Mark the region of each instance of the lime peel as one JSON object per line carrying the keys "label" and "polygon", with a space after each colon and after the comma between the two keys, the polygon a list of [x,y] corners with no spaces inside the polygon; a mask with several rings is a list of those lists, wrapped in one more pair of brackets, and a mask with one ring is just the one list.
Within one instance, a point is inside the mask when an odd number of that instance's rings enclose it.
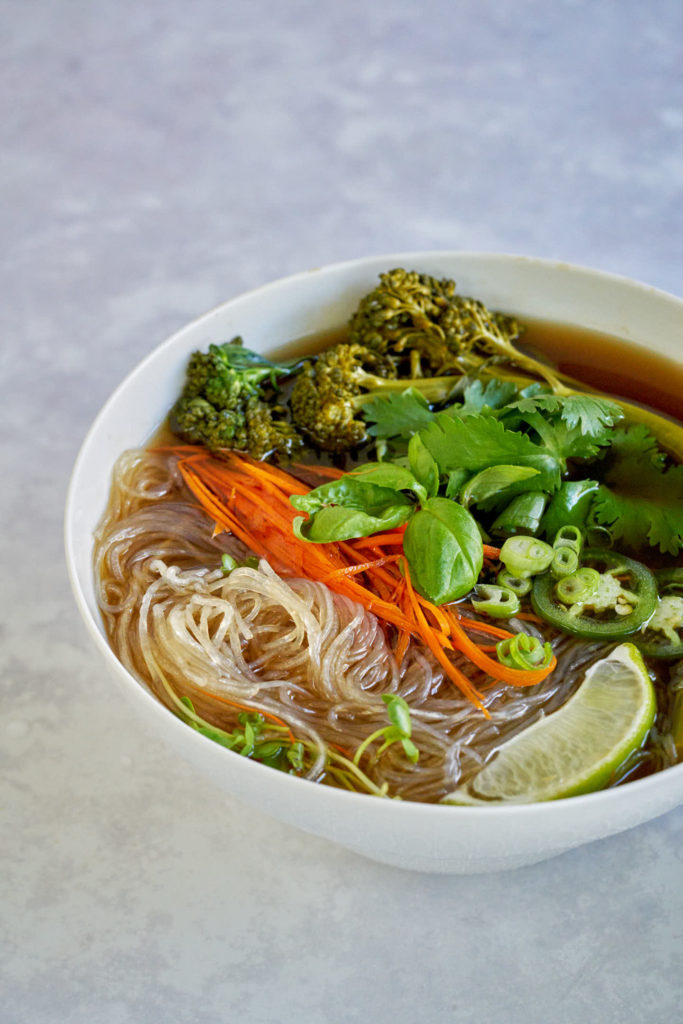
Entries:
{"label": "lime peel", "polygon": [[557,799],[592,792],[607,785],[616,770],[632,752],[641,746],[653,723],[656,711],[656,700],[652,683],[639,651],[633,644],[624,643],[590,667],[577,691],[561,709],[538,721],[502,745],[492,759],[468,782],[443,798],[443,803],[480,806],[503,802],[527,803]]}

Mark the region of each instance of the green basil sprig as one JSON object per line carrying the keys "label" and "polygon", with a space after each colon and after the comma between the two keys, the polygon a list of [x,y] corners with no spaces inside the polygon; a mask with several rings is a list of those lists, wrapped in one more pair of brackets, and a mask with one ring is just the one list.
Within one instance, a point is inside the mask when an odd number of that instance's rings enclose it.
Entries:
{"label": "green basil sprig", "polygon": [[429,498],[419,511],[415,512],[409,520],[403,543],[413,583],[420,593],[435,604],[441,604],[459,599],[469,592],[476,583],[483,565],[483,546],[480,532],[472,515],[462,506],[446,498]]}
{"label": "green basil sprig", "polygon": [[289,501],[298,510],[308,513],[308,520],[298,516],[292,524],[297,537],[307,541],[320,543],[333,542],[366,536],[402,525],[408,520],[415,507],[414,502],[401,491],[371,483],[349,475],[319,487],[304,495],[292,495]]}

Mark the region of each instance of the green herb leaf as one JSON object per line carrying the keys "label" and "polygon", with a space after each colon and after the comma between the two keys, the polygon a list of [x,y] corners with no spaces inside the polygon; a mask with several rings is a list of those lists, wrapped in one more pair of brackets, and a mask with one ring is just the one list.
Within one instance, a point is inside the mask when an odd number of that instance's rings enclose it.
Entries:
{"label": "green herb leaf", "polygon": [[448,474],[445,495],[448,499],[457,500],[462,487],[465,483],[470,475],[468,470],[460,468],[452,471]]}
{"label": "green herb leaf", "polygon": [[483,412],[491,413],[502,408],[508,404],[517,393],[517,386],[511,382],[492,378],[484,385],[480,378],[474,381],[466,387],[463,395],[464,401],[459,408],[453,407],[455,412],[461,417]]}
{"label": "green herb leaf", "polygon": [[433,414],[425,397],[413,387],[400,392],[370,397],[363,404],[363,415],[368,425],[368,434],[378,439],[397,438],[407,439],[433,419]]}
{"label": "green herb leaf", "polygon": [[398,489],[416,482],[409,470],[403,470],[390,463],[376,463],[368,473],[372,472],[375,478],[391,479],[392,485],[385,486],[359,478],[360,474],[356,475],[347,474],[331,482],[320,486],[303,495],[291,495],[290,502],[294,508],[312,515],[327,507],[338,506],[363,511],[372,516],[381,515],[387,507],[397,505],[411,506],[410,499]]}
{"label": "green herb leaf", "polygon": [[422,483],[411,470],[395,461],[368,463],[361,468],[353,471],[349,476],[353,479],[372,484],[379,487],[388,488],[394,491],[411,491],[421,500],[425,500],[428,495]]}
{"label": "green herb leaf", "polygon": [[411,503],[397,504],[386,507],[380,515],[373,516],[359,510],[337,506],[323,508],[307,520],[302,517],[296,517],[293,521],[293,532],[301,540],[316,543],[336,542],[361,537],[370,536],[375,533],[397,528],[405,523],[410,517],[415,507]]}
{"label": "green herb leaf", "polygon": [[548,539],[552,540],[564,525],[574,526],[580,529],[584,529],[598,484],[595,480],[580,480],[578,481],[563,481],[559,489],[552,497],[542,520],[542,529],[544,534]]}
{"label": "green herb leaf", "polygon": [[411,732],[410,708],[406,701],[400,696],[393,694],[386,694],[381,697],[387,708],[387,715],[391,723],[398,729],[401,736],[410,738]]}
{"label": "green herb leaf", "polygon": [[375,753],[375,760],[387,749],[396,742],[400,741],[409,760],[414,764],[418,759],[419,753],[417,748],[410,738],[412,729],[409,706],[403,698],[395,694],[385,694],[381,697],[387,708],[387,716],[391,724],[377,730],[363,740],[357,749],[353,759],[353,764],[357,766],[363,754],[371,744],[380,739],[384,741]]}
{"label": "green herb leaf", "polygon": [[530,466],[544,475],[534,482],[536,488],[553,491],[560,483],[560,466],[557,460],[531,441],[525,434],[508,429],[500,422],[491,416],[477,415],[468,416],[464,419],[443,412],[437,414],[432,423],[420,431],[420,437],[436,461],[441,474],[448,474],[456,470],[465,469],[471,472],[478,472],[491,466],[503,465]]}
{"label": "green herb leaf", "polygon": [[608,399],[582,394],[564,396],[542,393],[510,403],[506,410],[515,410],[524,415],[540,411],[545,413],[558,414],[570,429],[577,428],[581,434],[597,437],[604,433],[605,429],[610,427],[623,418],[623,412],[618,404]]}
{"label": "green herb leaf", "polygon": [[420,511],[416,512],[410,520],[404,536],[404,548],[413,582],[420,593],[436,604],[441,604],[463,597],[475,584],[483,564],[483,549],[481,537],[476,522],[468,511],[457,503],[437,496],[428,500]]}
{"label": "green herb leaf", "polygon": [[667,466],[666,456],[658,448],[655,438],[644,426],[633,426],[615,432],[614,440],[605,457],[602,481],[595,496],[591,512],[593,520],[607,529],[615,542],[622,542],[636,550],[647,544],[673,556],[683,548],[683,466]]}
{"label": "green herb leaf", "polygon": [[436,496],[439,489],[439,472],[437,463],[425,445],[418,432],[410,440],[408,447],[408,458],[413,474],[420,484],[424,492],[421,500]]}

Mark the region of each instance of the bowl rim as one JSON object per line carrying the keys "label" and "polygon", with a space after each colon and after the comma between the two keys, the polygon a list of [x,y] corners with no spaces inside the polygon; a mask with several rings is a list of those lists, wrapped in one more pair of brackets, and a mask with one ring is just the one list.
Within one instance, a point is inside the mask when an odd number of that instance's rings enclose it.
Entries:
{"label": "bowl rim", "polygon": [[196,745],[218,764],[225,763],[248,773],[267,771],[271,789],[291,790],[292,794],[302,795],[308,790],[310,800],[340,801],[344,804],[359,803],[359,807],[373,808],[373,815],[388,816],[406,814],[402,807],[409,806],[409,814],[442,819],[471,821],[513,816],[518,819],[565,817],[569,807],[579,812],[582,807],[602,803],[607,811],[629,800],[628,793],[670,789],[672,782],[680,779],[679,803],[683,801],[683,763],[613,788],[549,801],[530,803],[495,803],[470,806],[437,803],[405,802],[393,799],[367,800],[370,795],[322,785],[307,779],[281,772],[233,753],[193,730],[157,699],[149,689],[131,673],[115,655],[89,608],[76,564],[73,529],[77,496],[83,465],[111,408],[136,376],[165,350],[172,348],[183,335],[190,333],[234,303],[249,300],[263,294],[273,295],[313,276],[330,276],[383,263],[387,267],[456,258],[474,264],[487,262],[514,263],[556,271],[566,271],[574,276],[617,285],[675,303],[683,316],[683,298],[625,275],[559,260],[498,251],[431,249],[427,250],[384,253],[339,261],[281,276],[236,294],[196,316],[157,344],[130,369],[101,406],[82,440],[69,477],[64,512],[64,545],[67,570],[73,595],[85,626],[100,652],[134,699],[140,701],[160,721],[160,732],[177,730],[184,743]]}

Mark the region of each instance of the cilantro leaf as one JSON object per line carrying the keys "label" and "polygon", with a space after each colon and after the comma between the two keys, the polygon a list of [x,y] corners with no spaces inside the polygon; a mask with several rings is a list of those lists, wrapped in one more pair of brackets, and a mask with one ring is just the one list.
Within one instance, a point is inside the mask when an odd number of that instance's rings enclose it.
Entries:
{"label": "cilantro leaf", "polygon": [[547,393],[539,393],[508,404],[507,410],[516,410],[522,414],[541,412],[560,415],[563,422],[571,429],[577,428],[580,432],[594,437],[604,434],[605,428],[611,427],[624,416],[619,405],[611,400],[600,397],[582,394],[573,394],[566,397]]}
{"label": "cilantro leaf", "polygon": [[675,555],[683,548],[683,466],[667,466],[666,456],[659,450],[655,437],[644,427],[639,425],[617,430],[604,460],[605,467],[600,485],[594,499],[591,514],[595,522],[607,528],[614,542],[622,542],[636,550],[648,544],[664,553]]}
{"label": "cilantro leaf", "polygon": [[[401,438],[406,440],[433,421],[435,415],[423,394],[415,388],[410,387],[401,392],[370,396],[363,404],[363,416],[369,424],[368,433],[378,439]],[[516,386],[510,382],[491,379],[485,385],[478,379],[467,385],[463,393],[463,402],[454,404],[444,411],[451,415],[466,416],[483,413],[493,414],[504,407],[517,392]]]}
{"label": "cilantro leaf", "polygon": [[619,406],[608,400],[585,395],[558,396],[547,393],[536,393],[511,403],[503,410],[502,417],[504,424],[512,429],[519,429],[523,423],[531,429],[546,450],[550,452],[560,461],[562,468],[566,468],[566,460],[572,458],[586,459],[595,457],[603,446],[610,443],[612,435],[612,424],[623,415]]}
{"label": "cilantro leaf", "polygon": [[539,476],[534,479],[534,489],[553,490],[560,484],[560,467],[556,459],[522,433],[508,429],[494,417],[480,414],[468,416],[463,419],[441,411],[434,416],[433,422],[420,431],[421,438],[437,463],[440,474],[448,474],[461,469],[476,473],[490,466],[501,465],[529,466],[539,471]]}
{"label": "cilantro leaf", "polygon": [[503,421],[506,426],[512,429],[518,429],[523,422],[534,431],[544,448],[560,461],[562,467],[566,469],[566,459],[577,458],[585,459],[594,457],[599,453],[600,447],[610,443],[612,431],[608,428],[601,428],[601,433],[592,435],[583,432],[580,426],[571,427],[561,418],[548,419],[540,412],[523,412],[519,413],[515,410],[511,418],[505,417]]}
{"label": "cilantro leaf", "polygon": [[369,422],[368,433],[375,438],[382,439],[397,437],[407,439],[431,421],[434,415],[431,411],[428,403],[422,393],[413,388],[408,388],[404,391],[369,397],[363,404],[363,413],[365,420]]}
{"label": "cilantro leaf", "polygon": [[459,406],[453,406],[453,412],[460,416],[470,415],[476,413],[499,410],[508,404],[517,392],[517,388],[515,384],[509,381],[505,381],[492,378],[484,385],[480,379],[475,380],[465,388],[463,395],[463,403]]}

